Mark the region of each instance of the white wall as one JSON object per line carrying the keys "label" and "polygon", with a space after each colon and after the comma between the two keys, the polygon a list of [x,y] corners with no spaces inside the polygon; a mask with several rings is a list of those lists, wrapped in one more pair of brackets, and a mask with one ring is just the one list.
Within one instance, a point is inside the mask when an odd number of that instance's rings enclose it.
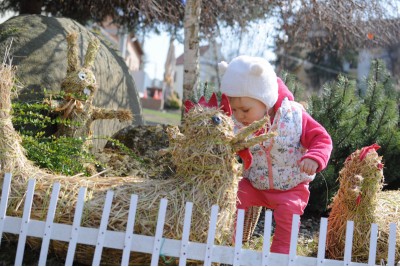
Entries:
{"label": "white wall", "polygon": [[183,97],[183,83],[184,65],[176,65],[175,70],[174,91],[178,93],[180,99],[184,98]]}
{"label": "white wall", "polygon": [[140,71],[136,71],[132,72],[132,75],[135,82],[136,87],[140,97],[143,97],[144,91],[145,93],[146,88],[151,86],[151,81],[147,73],[142,70],[138,70]]}

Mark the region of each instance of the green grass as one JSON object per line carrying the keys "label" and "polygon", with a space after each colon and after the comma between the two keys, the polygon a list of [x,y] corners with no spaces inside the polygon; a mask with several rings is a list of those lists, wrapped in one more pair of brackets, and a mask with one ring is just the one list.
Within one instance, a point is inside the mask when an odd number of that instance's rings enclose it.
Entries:
{"label": "green grass", "polygon": [[143,109],[143,116],[145,121],[147,122],[165,124],[175,125],[179,125],[181,120],[181,115],[179,110],[171,112],[166,112],[168,111],[161,110]]}

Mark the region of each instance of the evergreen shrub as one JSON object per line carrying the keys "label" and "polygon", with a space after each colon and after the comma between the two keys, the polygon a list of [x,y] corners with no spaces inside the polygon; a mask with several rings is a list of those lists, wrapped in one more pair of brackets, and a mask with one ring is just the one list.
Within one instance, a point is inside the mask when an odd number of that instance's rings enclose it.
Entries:
{"label": "evergreen shrub", "polygon": [[330,134],[333,141],[333,149],[329,163],[326,169],[317,175],[316,179],[310,184],[311,195],[307,211],[323,213],[328,211],[331,199],[338,189],[337,178],[345,160],[353,151],[376,143],[382,147],[377,152],[383,156],[385,182],[388,188],[399,188],[400,167],[397,161],[400,157],[399,105],[399,93],[395,91],[392,81],[382,61],[377,60],[372,63],[370,73],[367,79],[367,88],[363,89],[357,87],[356,81],[351,80],[340,74],[338,80],[325,84],[321,95],[313,94],[309,100],[309,114],[323,125]]}

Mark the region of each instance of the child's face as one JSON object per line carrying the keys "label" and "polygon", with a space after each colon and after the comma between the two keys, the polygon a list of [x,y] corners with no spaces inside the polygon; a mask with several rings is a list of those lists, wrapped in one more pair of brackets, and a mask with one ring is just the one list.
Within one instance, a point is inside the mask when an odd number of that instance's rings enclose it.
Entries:
{"label": "child's face", "polygon": [[267,108],[265,104],[258,100],[253,98],[247,97],[229,97],[230,104],[232,109],[233,115],[237,121],[246,126],[250,124],[255,121],[257,121],[261,119],[265,116],[267,112]]}

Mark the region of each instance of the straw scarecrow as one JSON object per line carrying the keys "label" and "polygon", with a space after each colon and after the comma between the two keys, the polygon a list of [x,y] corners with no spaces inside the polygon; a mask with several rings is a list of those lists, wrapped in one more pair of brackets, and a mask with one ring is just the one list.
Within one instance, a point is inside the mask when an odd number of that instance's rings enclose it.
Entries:
{"label": "straw scarecrow", "polygon": [[106,119],[117,119],[120,121],[131,121],[133,117],[130,111],[124,109],[114,110],[95,107],[92,103],[97,91],[97,86],[95,76],[92,70],[93,64],[100,45],[99,40],[96,38],[91,40],[88,46],[83,65],[79,64],[77,37],[77,33],[74,32],[67,35],[67,41],[68,45],[67,58],[68,63],[66,76],[62,81],[61,86],[63,97],[63,101],[51,100],[45,100],[45,103],[49,104],[54,111],[62,113],[62,118],[68,122],[60,124],[56,134],[59,136],[64,136],[76,138],[81,138],[85,140],[84,149],[90,148],[91,142],[92,132],[91,128],[92,124],[95,120]]}
{"label": "straw scarecrow", "polygon": [[[91,177],[72,176],[57,176],[36,167],[27,159],[19,142],[20,138],[13,128],[10,113],[11,105],[9,96],[13,79],[12,69],[4,66],[1,71],[9,72],[9,79],[5,82],[5,76],[1,75],[0,91],[1,103],[0,121],[2,125],[1,130],[0,148],[4,153],[0,154],[0,174],[2,179],[5,172],[13,173],[11,193],[7,215],[22,217],[22,203],[28,177],[37,179],[31,219],[45,220],[52,186],[55,181],[61,184],[60,196],[54,221],[58,223],[72,224],[79,188],[85,186],[87,191],[81,226],[99,228],[107,190],[114,190],[114,198],[108,226],[109,230],[125,231],[131,193],[139,196],[134,233],[154,236],[157,220],[160,198],[169,199],[163,237],[177,239],[181,239],[184,213],[184,204],[188,201],[193,202],[193,220],[190,241],[206,242],[210,215],[211,205],[220,205],[215,242],[219,244],[228,244],[232,241],[234,220],[236,209],[236,193],[240,170],[236,157],[236,151],[242,151],[241,155],[250,155],[245,149],[274,135],[271,133],[248,139],[250,134],[264,126],[268,118],[254,123],[235,135],[233,131],[233,122],[230,116],[231,112],[227,98],[223,95],[219,109],[215,94],[208,102],[202,97],[197,105],[191,102],[186,103],[187,110],[182,132],[176,127],[170,127],[168,133],[170,140],[169,151],[176,166],[176,176],[166,180],[152,180],[135,177],[112,177],[102,178],[95,175]],[[80,264],[91,264],[94,249],[92,246],[78,245],[75,258]],[[121,251],[104,249],[102,264],[115,265],[121,262]],[[52,240],[52,247],[55,253],[64,258],[68,247],[67,243]],[[140,257],[131,257],[136,265],[148,263],[148,255]],[[39,243],[37,239],[29,239],[31,246],[39,248]],[[251,158],[244,161],[250,164]]]}
{"label": "straw scarecrow", "polygon": [[[378,224],[377,262],[387,258],[388,250],[389,223],[393,222],[397,224],[397,233],[400,231],[400,191],[381,191],[384,182],[382,158],[376,151],[380,147],[375,144],[356,151],[347,158],[339,175],[340,187],[332,202],[330,214],[328,220],[327,251],[328,258],[339,259],[343,259],[344,252],[346,225],[347,221],[354,221],[354,227],[353,246],[352,255],[354,261],[368,261],[371,226],[372,222]],[[397,246],[395,258],[400,261],[400,247]],[[400,244],[400,235],[397,234],[397,243]]]}

